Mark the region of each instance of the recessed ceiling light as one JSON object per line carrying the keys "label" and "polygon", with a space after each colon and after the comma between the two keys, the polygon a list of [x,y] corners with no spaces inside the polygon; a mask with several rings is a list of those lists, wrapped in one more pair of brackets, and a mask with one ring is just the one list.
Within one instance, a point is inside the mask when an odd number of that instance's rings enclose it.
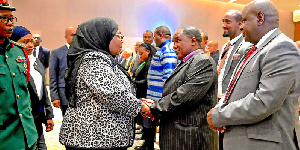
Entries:
{"label": "recessed ceiling light", "polygon": [[237,0],[231,0],[228,2],[232,3],[236,1]]}

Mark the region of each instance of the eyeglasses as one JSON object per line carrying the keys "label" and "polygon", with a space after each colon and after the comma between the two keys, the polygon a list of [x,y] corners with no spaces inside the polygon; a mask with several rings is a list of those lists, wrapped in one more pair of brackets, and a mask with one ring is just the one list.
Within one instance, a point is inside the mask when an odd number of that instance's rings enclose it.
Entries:
{"label": "eyeglasses", "polygon": [[7,24],[10,20],[13,24],[17,22],[17,18],[15,17],[10,17],[0,16],[0,18],[1,22]]}
{"label": "eyeglasses", "polygon": [[124,38],[124,35],[120,34],[115,34],[118,36],[118,40],[119,38],[122,42]]}

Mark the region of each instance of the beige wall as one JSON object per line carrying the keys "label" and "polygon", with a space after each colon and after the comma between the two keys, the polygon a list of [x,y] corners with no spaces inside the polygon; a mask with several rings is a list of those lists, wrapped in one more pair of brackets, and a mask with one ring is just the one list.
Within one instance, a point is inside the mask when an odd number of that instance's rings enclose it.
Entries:
{"label": "beige wall", "polygon": [[[133,46],[137,40],[142,39],[142,33],[148,29],[153,31],[158,25],[166,25],[171,28],[172,34],[179,27],[190,25],[204,30],[208,32],[210,40],[217,40],[221,46],[227,41],[227,38],[223,38],[222,35],[223,31],[221,27],[223,14],[230,9],[242,9],[243,5],[205,0],[10,0],[9,2],[18,9],[14,14],[18,19],[17,25],[25,26],[33,32],[39,33],[42,35],[43,39],[42,45],[50,49],[55,49],[65,44],[64,31],[67,26],[76,26],[82,22],[97,16],[105,16],[110,17],[116,20],[125,36],[125,40],[123,47],[128,47],[133,49]],[[294,39],[294,24],[292,21],[292,11],[280,11],[280,30],[292,39]]]}

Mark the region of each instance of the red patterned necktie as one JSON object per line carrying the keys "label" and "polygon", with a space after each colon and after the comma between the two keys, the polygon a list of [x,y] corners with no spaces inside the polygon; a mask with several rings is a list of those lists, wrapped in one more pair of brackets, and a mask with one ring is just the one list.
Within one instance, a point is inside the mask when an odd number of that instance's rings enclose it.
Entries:
{"label": "red patterned necktie", "polygon": [[230,42],[229,41],[224,49],[225,54],[222,59],[219,65],[218,70],[218,76],[219,74],[219,73],[221,70],[225,62],[225,60],[227,57],[228,51],[230,46]]}
{"label": "red patterned necktie", "polygon": [[257,48],[256,46],[253,46],[249,51],[246,56],[243,62],[238,71],[234,77],[234,78],[230,84],[230,85],[227,91],[224,101],[224,103],[226,103],[236,82],[236,80],[240,74],[243,67],[247,60],[251,55]]}

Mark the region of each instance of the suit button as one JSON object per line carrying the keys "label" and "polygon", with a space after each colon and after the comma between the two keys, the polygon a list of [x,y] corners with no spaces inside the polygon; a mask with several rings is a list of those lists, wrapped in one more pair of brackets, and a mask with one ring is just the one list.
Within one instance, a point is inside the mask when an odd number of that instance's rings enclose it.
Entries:
{"label": "suit button", "polygon": [[22,117],[22,114],[19,114],[20,117]]}
{"label": "suit button", "polygon": [[11,74],[14,76],[12,77],[15,77],[15,73]]}
{"label": "suit button", "polygon": [[18,98],[21,96],[17,95],[17,99]]}

